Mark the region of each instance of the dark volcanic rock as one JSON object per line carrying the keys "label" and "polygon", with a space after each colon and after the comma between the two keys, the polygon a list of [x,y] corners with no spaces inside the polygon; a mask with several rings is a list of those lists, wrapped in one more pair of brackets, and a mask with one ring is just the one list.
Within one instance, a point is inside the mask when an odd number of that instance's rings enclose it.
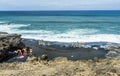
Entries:
{"label": "dark volcanic rock", "polygon": [[77,42],[73,42],[69,47],[75,48],[79,48],[83,47],[82,43]]}
{"label": "dark volcanic rock", "polygon": [[21,41],[21,35],[15,34],[9,34],[1,32],[0,33],[0,61],[8,55],[8,51],[16,50],[16,49],[25,47],[25,46]]}
{"label": "dark volcanic rock", "polygon": [[43,46],[50,46],[52,44],[50,42],[42,40],[38,40],[38,45]]}
{"label": "dark volcanic rock", "polygon": [[9,34],[6,32],[0,32],[0,34]]}
{"label": "dark volcanic rock", "polygon": [[42,61],[43,60],[47,60],[48,58],[49,57],[45,54],[44,54],[40,57]]}
{"label": "dark volcanic rock", "polygon": [[107,52],[106,57],[111,58],[111,57],[115,57],[120,58],[120,44],[116,44],[108,43],[105,47],[104,45],[104,49],[108,51],[108,54]]}

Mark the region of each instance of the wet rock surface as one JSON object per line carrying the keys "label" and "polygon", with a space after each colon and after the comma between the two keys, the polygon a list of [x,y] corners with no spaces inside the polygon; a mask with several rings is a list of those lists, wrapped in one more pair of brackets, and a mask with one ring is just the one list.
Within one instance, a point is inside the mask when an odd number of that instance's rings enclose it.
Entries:
{"label": "wet rock surface", "polygon": [[108,58],[113,58],[111,57],[120,58],[120,44],[111,43],[107,43],[103,48],[107,51],[109,52],[106,54],[107,59]]}
{"label": "wet rock surface", "polygon": [[22,48],[26,46],[21,42],[21,36],[17,34],[10,34],[2,32],[0,32],[0,61],[3,61],[1,60],[8,56],[8,51],[13,51],[19,48]]}

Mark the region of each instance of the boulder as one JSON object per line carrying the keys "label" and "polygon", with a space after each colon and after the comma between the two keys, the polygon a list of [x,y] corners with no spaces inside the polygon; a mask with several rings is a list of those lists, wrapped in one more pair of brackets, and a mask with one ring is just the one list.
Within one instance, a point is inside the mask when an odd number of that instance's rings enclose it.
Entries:
{"label": "boulder", "polygon": [[103,47],[103,48],[109,52],[106,54],[106,57],[110,58],[113,57],[118,57],[116,58],[120,57],[120,44],[106,43],[108,44]]}
{"label": "boulder", "polygon": [[74,48],[79,48],[83,47],[83,43],[77,42],[74,42],[68,46]]}
{"label": "boulder", "polygon": [[50,46],[51,44],[52,43],[42,40],[38,40],[38,45],[43,46]]}
{"label": "boulder", "polygon": [[3,59],[8,55],[8,51],[16,50],[16,49],[25,47],[25,45],[21,42],[22,38],[21,40],[21,35],[15,34],[11,34],[0,32],[0,61],[2,61],[2,59]]}
{"label": "boulder", "polygon": [[49,57],[45,54],[44,54],[40,57],[42,61],[43,60],[47,60],[48,58]]}
{"label": "boulder", "polygon": [[118,53],[114,51],[109,51],[106,55],[107,58],[117,57],[118,55]]}
{"label": "boulder", "polygon": [[0,32],[0,34],[9,34],[6,32]]}
{"label": "boulder", "polygon": [[85,45],[84,48],[91,48],[91,46],[89,45]]}

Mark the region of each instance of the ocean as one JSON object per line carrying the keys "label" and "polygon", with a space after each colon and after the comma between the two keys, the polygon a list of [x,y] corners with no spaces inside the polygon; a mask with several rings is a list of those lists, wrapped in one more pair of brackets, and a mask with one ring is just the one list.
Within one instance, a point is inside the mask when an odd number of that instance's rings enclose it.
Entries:
{"label": "ocean", "polygon": [[22,38],[35,39],[50,41],[65,42],[105,42],[120,43],[120,11],[0,11],[0,31],[4,32],[13,33],[17,33],[22,35]]}

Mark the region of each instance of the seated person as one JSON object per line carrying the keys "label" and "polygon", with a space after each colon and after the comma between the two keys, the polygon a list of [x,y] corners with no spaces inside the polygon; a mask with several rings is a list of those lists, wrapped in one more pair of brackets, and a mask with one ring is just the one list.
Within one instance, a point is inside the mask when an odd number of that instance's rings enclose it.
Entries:
{"label": "seated person", "polygon": [[23,51],[23,55],[26,56],[27,56],[27,48],[23,48],[22,51]]}
{"label": "seated person", "polygon": [[18,55],[22,55],[22,53],[20,49],[19,49],[16,51]]}
{"label": "seated person", "polygon": [[30,49],[30,56],[32,56],[32,51],[33,51],[31,47]]}

